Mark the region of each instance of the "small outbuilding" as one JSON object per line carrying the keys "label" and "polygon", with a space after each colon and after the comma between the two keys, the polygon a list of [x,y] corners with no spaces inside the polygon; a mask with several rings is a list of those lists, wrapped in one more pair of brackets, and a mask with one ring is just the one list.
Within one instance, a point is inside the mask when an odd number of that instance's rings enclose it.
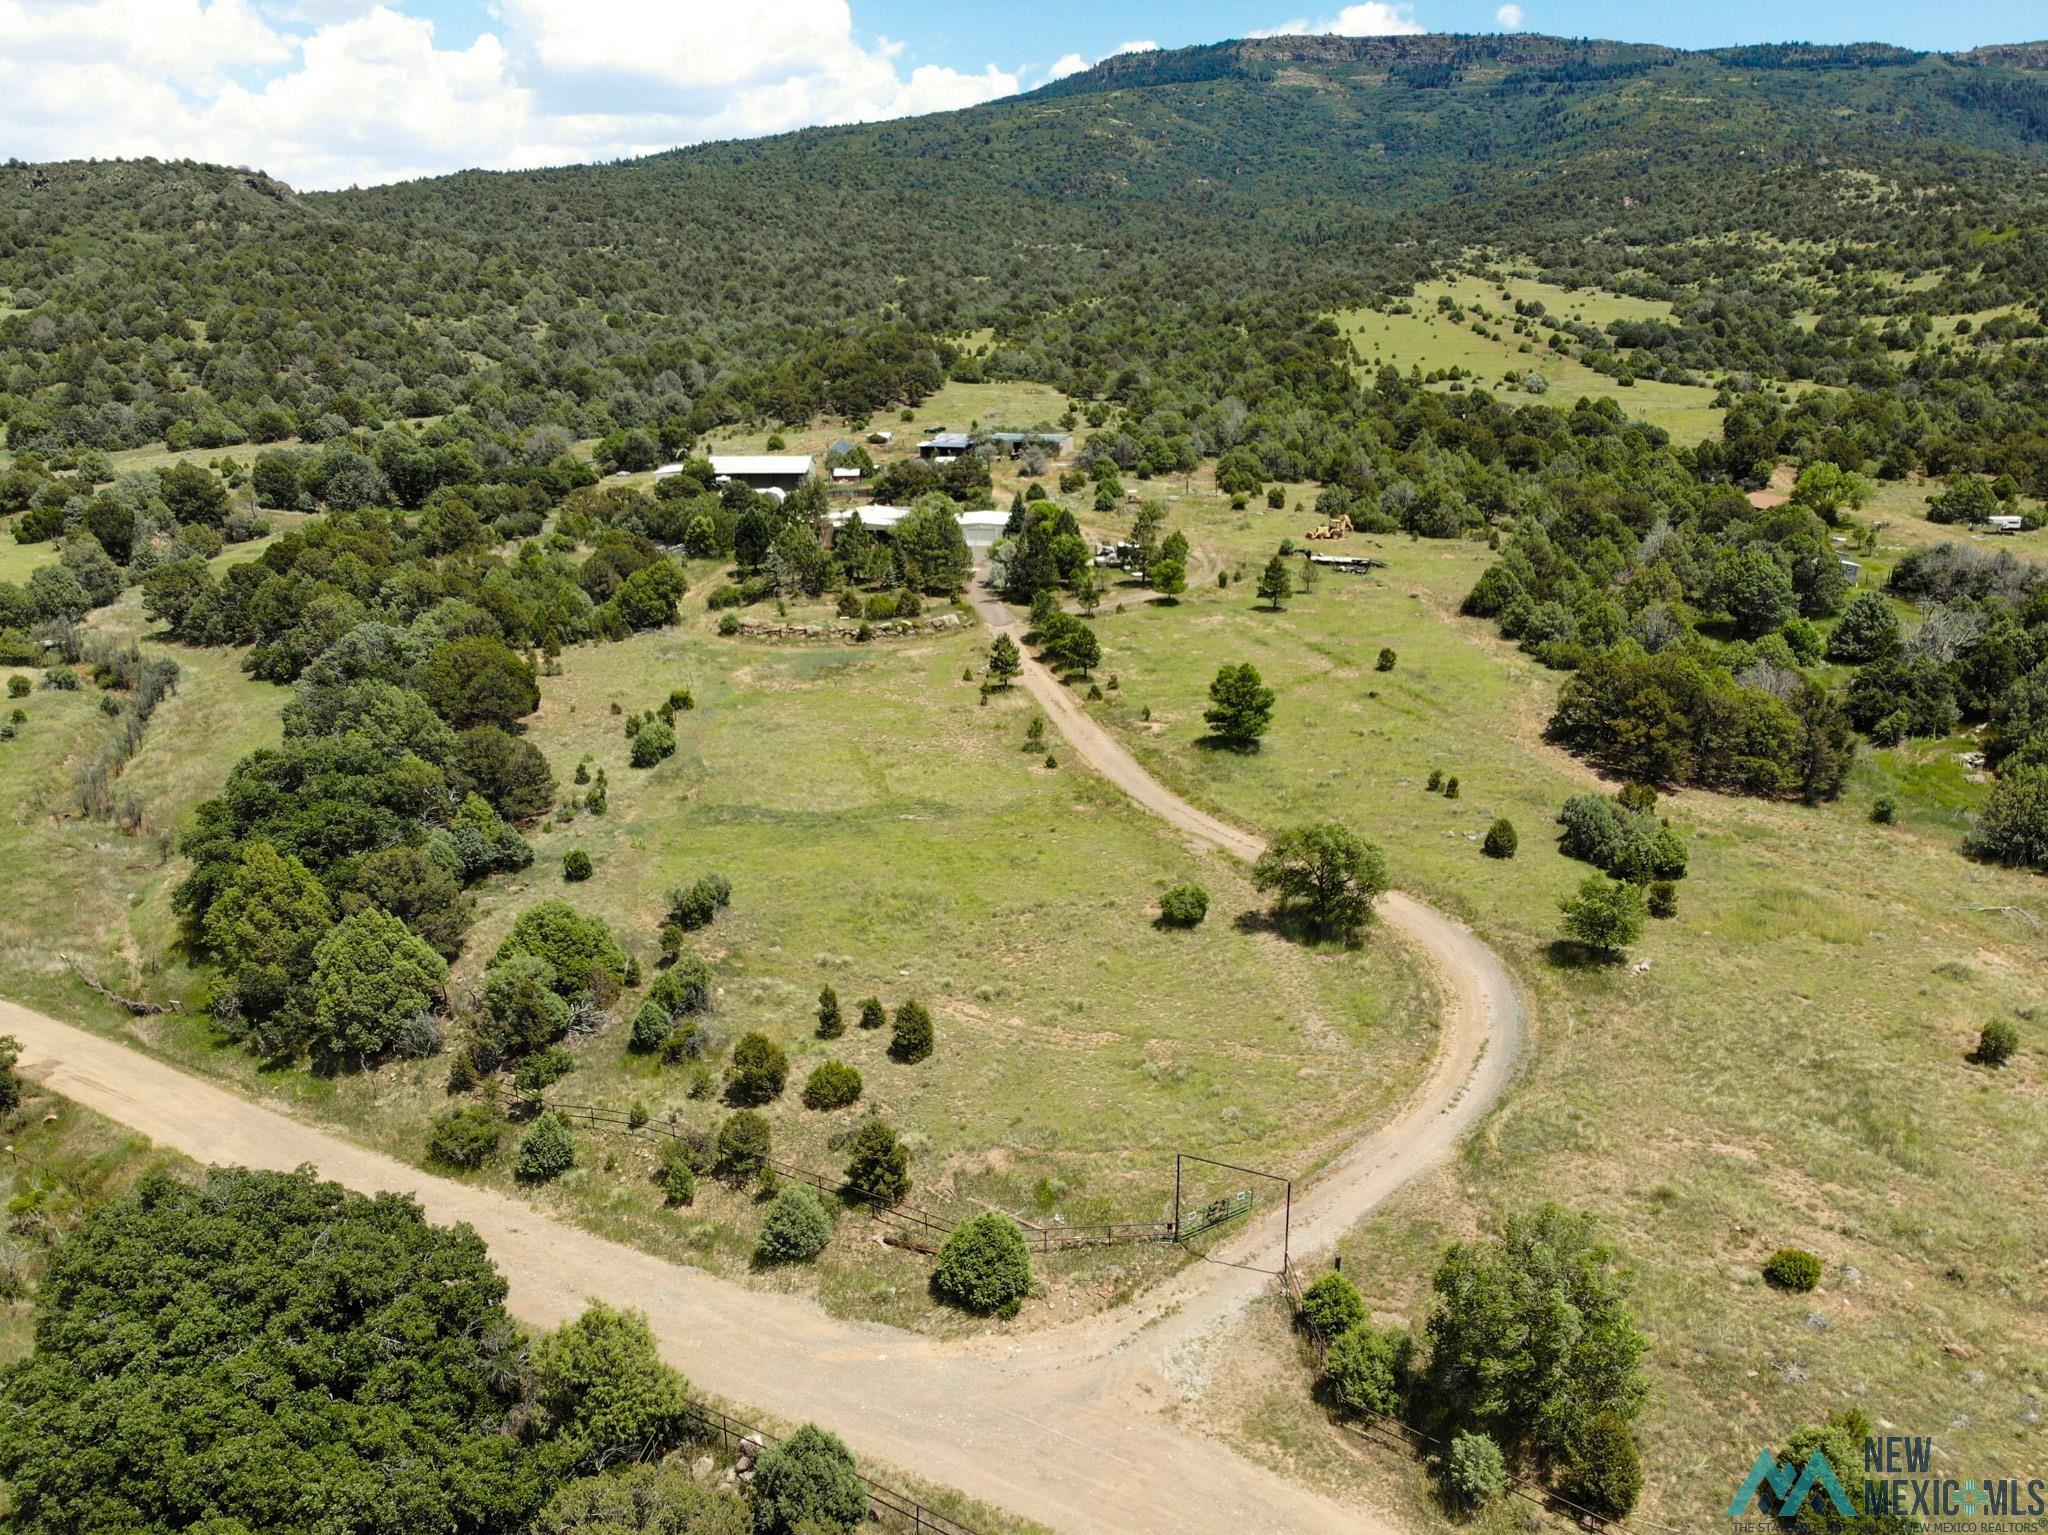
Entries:
{"label": "small outbuilding", "polygon": [[[1066,434],[1045,432],[992,431],[981,435],[979,441],[1014,458],[1029,448],[1040,448],[1056,459],[1064,454],[1070,441]],[[937,432],[917,446],[921,457],[946,463],[971,450],[978,440],[972,434],[959,432]]]}
{"label": "small outbuilding", "polygon": [[1012,458],[1019,456],[1028,448],[1040,448],[1056,459],[1066,452],[1070,439],[1066,434],[1042,432],[994,432],[989,434],[989,440],[1000,448],[1007,450]]}
{"label": "small outbuilding", "polygon": [[709,460],[716,480],[738,482],[758,491],[778,490],[785,493],[795,490],[813,473],[813,459],[807,455],[712,455]]}

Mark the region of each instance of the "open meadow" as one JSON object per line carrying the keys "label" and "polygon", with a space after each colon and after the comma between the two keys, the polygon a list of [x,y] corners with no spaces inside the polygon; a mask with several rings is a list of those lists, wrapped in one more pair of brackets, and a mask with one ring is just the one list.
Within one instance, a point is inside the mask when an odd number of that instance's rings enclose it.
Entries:
{"label": "open meadow", "polygon": [[[694,600],[682,627],[567,652],[528,728],[568,797],[579,761],[607,775],[609,808],[535,828],[533,868],[488,886],[453,988],[469,988],[518,910],[551,896],[603,915],[651,975],[665,890],[713,870],[733,881],[733,906],[693,941],[717,975],[710,1031],[721,1047],[757,1028],[789,1051],[790,1087],[769,1110],[779,1157],[830,1174],[845,1165],[844,1143],[867,1106],[883,1111],[915,1149],[913,1202],[955,1218],[990,1205],[1038,1222],[1164,1218],[1176,1147],[1303,1174],[1352,1140],[1405,1094],[1431,1052],[1435,999],[1399,952],[1306,950],[1240,919],[1263,904],[1235,865],[1193,853],[1051,748],[1021,751],[1033,709],[1020,694],[978,700],[979,631],[862,646],[749,643],[721,637]],[[391,1064],[362,1077],[266,1069],[218,1039],[199,1012],[135,1021],[94,1003],[63,968],[71,953],[114,986],[139,985],[176,937],[168,896],[183,867],[154,835],[133,839],[71,813],[68,758],[103,725],[93,688],[30,697],[29,722],[0,758],[15,813],[0,848],[26,897],[0,926],[7,993],[70,1016],[83,1014],[166,1055],[345,1127],[369,1145],[419,1161],[430,1117],[445,1107],[446,1059]],[[157,715],[131,773],[149,767],[152,828],[177,826],[242,753],[275,738],[286,691],[242,678],[233,654],[171,648],[188,675]],[[648,1142],[585,1131],[578,1169],[540,1197],[607,1232],[729,1272],[745,1271],[758,1217],[752,1203],[707,1180],[692,1208],[663,1209]],[[579,1067],[552,1094],[709,1128],[725,1116],[704,1073],[626,1053],[626,1019],[572,1046]],[[878,1248],[872,1223],[851,1217],[818,1269],[760,1282],[817,1286],[835,1310],[932,1322],[916,1261]],[[1109,1248],[1056,1258],[1044,1314],[1113,1300],[1177,1259],[1168,1249]],[[914,1067],[888,1060],[886,1033],[851,1026],[859,1001],[922,999],[937,1020],[937,1053]],[[676,757],[648,771],[629,767],[620,714],[645,712],[679,686],[692,690]],[[821,1114],[797,1102],[804,1076],[830,1056],[864,1074],[863,1107]],[[1206,926],[1190,934],[1155,925],[1157,894],[1187,880],[1204,884],[1214,901]],[[850,1020],[843,1039],[815,1039],[818,988],[834,985]],[[197,985],[174,959],[147,982],[152,995],[194,997]],[[95,621],[114,633],[143,627],[131,597]],[[573,848],[592,856],[594,878],[567,886],[561,860]],[[509,1181],[508,1158],[482,1176]]]}
{"label": "open meadow", "polygon": [[[1986,789],[1956,741],[1861,753],[1842,800],[1816,808],[1682,792],[1659,805],[1692,845],[1675,919],[1653,923],[1628,967],[1566,968],[1553,961],[1557,903],[1589,871],[1555,851],[1557,806],[1600,781],[1541,737],[1560,679],[1455,609],[1490,557],[1484,545],[1353,536],[1318,548],[1371,553],[1389,564],[1369,577],[1322,572],[1278,614],[1255,603],[1250,580],[1218,590],[1212,576],[1169,605],[1129,587],[1112,593],[1098,630],[1120,689],[1094,706],[1156,773],[1205,807],[1264,830],[1331,816],[1383,843],[1394,881],[1462,914],[1505,955],[1532,999],[1537,1039],[1525,1081],[1454,1167],[1414,1188],[1344,1244],[1344,1267],[1385,1317],[1421,1320],[1437,1249],[1549,1198],[1594,1211],[1635,1272],[1655,1388],[1643,1427],[1650,1517],[1685,1524],[1717,1511],[1757,1446],[1847,1404],[1910,1432],[1940,1432],[1946,1456],[2019,1474],[2039,1438],[2047,1292],[2038,1239],[2048,1126],[2042,1027],[2048,1020],[2048,902],[2038,877],[1966,862],[1957,846]],[[1257,1362],[1281,1332],[1230,1347],[1206,1411],[1279,1464],[1406,1482],[1422,1507],[1422,1485],[1398,1458],[1359,1455],[1322,1429],[1293,1372]],[[1254,577],[1276,544],[1312,522],[1303,512],[1234,511],[1213,494],[1168,495],[1169,522],[1191,536],[1196,560]],[[1253,661],[1280,699],[1263,751],[1241,756],[1199,745],[1206,686],[1221,663]],[[1798,1298],[1765,1287],[1758,1266],[1779,1245],[1809,1247],[1827,1264],[1820,1290]],[[2001,1074],[1965,1062],[1983,1023],[2001,1017],[2020,1022],[2022,1054]],[[1520,833],[1519,856],[1500,862],[1481,855],[1481,834],[1503,815]],[[1879,793],[1898,796],[1899,824],[1872,825],[1868,808]],[[1460,779],[1456,800],[1424,788],[1432,769]],[[1373,669],[1383,645],[1399,656],[1392,672]]]}
{"label": "open meadow", "polygon": [[[1661,319],[1671,314],[1669,305],[1596,290],[1572,291],[1528,277],[1507,274],[1498,284],[1468,275],[1416,286],[1414,296],[1375,308],[1348,309],[1336,317],[1342,334],[1354,347],[1360,372],[1368,379],[1388,363],[1405,373],[1415,367],[1426,377],[1458,368],[1467,373],[1463,387],[1489,390],[1511,404],[1539,398],[1503,384],[1504,375],[1537,372],[1548,382],[1544,402],[1567,407],[1580,397],[1613,398],[1629,417],[1666,429],[1681,444],[1719,436],[1724,413],[1714,406],[1714,390],[1706,386],[1641,379],[1625,384],[1552,347],[1544,332],[1529,321],[1526,335],[1516,332],[1516,303],[1541,303],[1552,320],[1581,322],[1601,330],[1614,320]],[[1438,308],[1442,298],[1457,306],[1450,313]]]}

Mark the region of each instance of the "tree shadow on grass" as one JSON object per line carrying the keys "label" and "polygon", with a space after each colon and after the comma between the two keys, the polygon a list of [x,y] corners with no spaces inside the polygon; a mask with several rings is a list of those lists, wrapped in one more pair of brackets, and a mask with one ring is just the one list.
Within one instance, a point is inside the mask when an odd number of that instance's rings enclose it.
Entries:
{"label": "tree shadow on grass", "polygon": [[1626,958],[1623,954],[1595,947],[1576,940],[1560,938],[1553,940],[1545,946],[1545,956],[1552,965],[1561,969],[1599,972],[1610,971],[1620,966]]}
{"label": "tree shadow on grass", "polygon": [[1230,753],[1241,756],[1249,756],[1259,754],[1262,744],[1257,740],[1244,740],[1213,734],[1196,737],[1194,744],[1198,749]]}
{"label": "tree shadow on grass", "polygon": [[1336,953],[1354,950],[1362,946],[1364,939],[1363,933],[1349,937],[1329,932],[1300,914],[1278,909],[1256,908],[1239,913],[1232,921],[1233,929],[1243,934],[1276,936],[1306,948]]}

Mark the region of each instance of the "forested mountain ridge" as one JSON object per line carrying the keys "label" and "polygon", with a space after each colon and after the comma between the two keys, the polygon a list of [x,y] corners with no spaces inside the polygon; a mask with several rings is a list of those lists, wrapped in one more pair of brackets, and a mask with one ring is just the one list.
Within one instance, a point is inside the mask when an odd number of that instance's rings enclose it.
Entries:
{"label": "forested mountain ridge", "polygon": [[[909,396],[931,368],[951,365],[938,338],[989,327],[1000,343],[988,365],[1131,407],[1201,354],[1200,378],[1241,398],[1270,386],[1267,370],[1203,344],[1222,327],[1272,335],[1253,350],[1325,350],[1307,331],[1319,309],[1403,287],[1466,244],[1482,240],[1583,280],[1609,279],[1662,298],[1742,285],[1777,311],[1770,345],[1725,344],[1729,325],[1690,337],[1685,363],[1840,378],[1849,348],[1791,334],[1789,307],[1752,280],[1763,253],[1713,243],[1735,231],[1834,245],[1835,276],[1944,268],[1977,307],[2039,292],[2040,236],[1979,244],[2039,200],[2048,177],[2048,92],[2027,46],[1956,56],[1790,47],[1699,53],[1551,38],[1272,39],[1117,58],[1033,94],[960,112],[686,149],[623,164],[454,176],[362,191],[296,196],[265,178],[189,165],[11,166],[0,177],[0,342],[10,369],[0,401],[12,446],[218,445],[301,434],[324,414],[355,423],[467,404],[506,427],[555,423],[580,436],[625,427],[860,410]],[[1858,298],[1859,318],[1879,317],[1894,296]]]}
{"label": "forested mountain ridge", "polygon": [[[2048,491],[2048,137],[2029,49],[1967,61],[1890,49],[1778,46],[1695,54],[1537,38],[1272,39],[1119,59],[1035,94],[950,114],[687,149],[616,165],[456,176],[336,194],[295,196],[262,176],[189,165],[10,167],[0,181],[6,440],[20,456],[0,491],[23,542],[104,526],[117,565],[185,519],[140,480],[94,496],[80,453],[163,441],[173,448],[306,443],[256,466],[266,507],[465,509],[458,546],[488,523],[510,538],[591,476],[566,450],[594,437],[600,467],[647,467],[724,425],[850,420],[922,400],[949,377],[1038,380],[1064,392],[1091,469],[1145,478],[1211,461],[1226,492],[1311,480],[1360,526],[1503,539],[1507,557],[1471,605],[1553,666],[1576,669],[1630,638],[1654,654],[1690,636],[1722,672],[1675,733],[1691,742],[1631,758],[1636,774],[1814,797],[1836,793],[1847,761],[1848,719],[1811,691],[1797,719],[1751,677],[1752,647],[1788,620],[1831,619],[1848,598],[1828,540],[1846,496],[1752,517],[1741,497],[1783,463],[1896,482],[1914,474],[1995,480],[1999,502]],[[1360,304],[1390,307],[1432,273],[1504,260],[1570,288],[1600,287],[1657,306],[1598,326],[1522,307],[1476,317],[1526,354],[1486,387],[1438,393],[1417,373],[1369,369],[1332,314]],[[1712,387],[1725,422],[1717,439],[1678,444],[1613,405],[1540,401],[1538,365],[1556,357],[1612,379]],[[1995,687],[1949,679],[1905,717],[1878,707],[1900,680],[1878,669],[1854,724],[1895,740],[1987,717]],[[741,508],[596,507],[636,536],[728,554]],[[1645,672],[1584,705],[1570,724],[1582,751],[1613,756],[1608,727],[1676,682]],[[181,634],[257,636],[283,676],[314,652],[289,627],[199,605]],[[561,644],[630,620],[553,608],[510,627]],[[890,495],[987,495],[980,483],[888,481]],[[2028,670],[2033,641],[1999,661],[1998,677]],[[1714,713],[1738,705],[1761,712],[1740,732]],[[1810,660],[1816,633],[1769,662]],[[92,585],[119,590],[85,550]]]}

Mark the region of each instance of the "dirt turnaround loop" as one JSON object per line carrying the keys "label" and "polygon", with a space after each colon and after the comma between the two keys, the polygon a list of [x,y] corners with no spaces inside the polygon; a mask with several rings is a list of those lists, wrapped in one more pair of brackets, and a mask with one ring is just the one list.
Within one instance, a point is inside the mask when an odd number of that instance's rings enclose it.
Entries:
{"label": "dirt turnaround loop", "polygon": [[[101,1036],[0,1001],[0,1028],[23,1042],[21,1069],[71,1099],[200,1161],[287,1170],[303,1164],[355,1190],[409,1193],[435,1221],[470,1223],[509,1282],[509,1309],[532,1326],[559,1326],[594,1297],[647,1312],[663,1354],[701,1387],[793,1420],[815,1420],[837,1430],[857,1452],[1072,1535],[1393,1535],[1399,1527],[1381,1513],[1307,1490],[1175,1419],[1184,1386],[1239,1312],[1272,1286],[1283,1240],[1278,1212],[1253,1222],[1199,1262],[1115,1312],[1033,1332],[948,1342],[831,1317],[809,1299],[759,1291],[607,1241],[508,1194],[423,1172]],[[1291,1247],[1296,1262],[1314,1258],[1410,1180],[1445,1161],[1507,1088],[1522,1044],[1522,1010],[1501,960],[1465,926],[1397,891],[1378,908],[1386,924],[1431,968],[1445,1007],[1436,1055],[1422,1083],[1400,1108],[1295,1194]],[[1027,660],[1022,681],[1081,758],[1138,804],[1198,842],[1237,859],[1256,859],[1263,841],[1190,805],[1150,777],[1040,664]],[[1018,629],[1007,609],[977,594],[976,606],[993,633]]]}

